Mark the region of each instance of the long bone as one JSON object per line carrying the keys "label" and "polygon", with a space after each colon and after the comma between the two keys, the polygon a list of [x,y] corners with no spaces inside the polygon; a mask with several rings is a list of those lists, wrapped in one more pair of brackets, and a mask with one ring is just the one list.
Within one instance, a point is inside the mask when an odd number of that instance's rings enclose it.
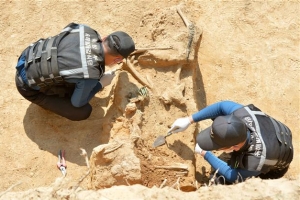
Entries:
{"label": "long bone", "polygon": [[187,18],[182,12],[180,8],[181,7],[177,7],[177,11],[180,16],[184,22],[189,31],[189,34],[188,39],[189,39],[187,47],[187,60],[188,60],[190,52],[191,52],[191,45],[193,41],[193,39],[195,32],[195,28],[194,24],[190,22]]}
{"label": "long bone", "polygon": [[[125,63],[124,65],[123,63],[122,69],[124,69],[124,66],[126,68],[126,65],[130,71],[135,78],[143,85],[146,86],[151,89],[152,87],[148,82],[148,81],[141,76],[139,72],[137,72],[137,71],[134,67],[134,56],[132,56],[128,59],[130,59],[130,61]],[[124,70],[128,71],[126,69]]]}
{"label": "long bone", "polygon": [[166,50],[173,49],[173,47],[150,47],[146,48],[136,48],[135,51],[130,54],[131,55],[137,54],[139,53],[143,53],[149,50]]}

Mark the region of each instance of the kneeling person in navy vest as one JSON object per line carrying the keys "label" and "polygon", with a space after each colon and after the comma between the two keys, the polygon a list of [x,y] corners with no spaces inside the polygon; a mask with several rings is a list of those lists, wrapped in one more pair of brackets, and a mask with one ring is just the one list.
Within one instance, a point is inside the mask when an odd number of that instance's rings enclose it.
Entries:
{"label": "kneeling person in navy vest", "polygon": [[[188,117],[178,119],[174,122],[169,131],[174,133],[184,131],[192,123],[207,119],[213,119],[212,125],[199,133],[196,138],[195,153],[200,154],[216,170],[218,170],[218,176],[224,178],[226,182],[231,183],[238,181],[242,181],[250,177],[273,178],[280,178],[286,173],[293,158],[293,154],[292,135],[290,129],[284,124],[264,113],[252,104],[245,106],[239,104],[231,101],[223,101],[211,105]],[[217,157],[211,152],[213,150],[221,150],[230,154],[230,159],[227,163]]]}

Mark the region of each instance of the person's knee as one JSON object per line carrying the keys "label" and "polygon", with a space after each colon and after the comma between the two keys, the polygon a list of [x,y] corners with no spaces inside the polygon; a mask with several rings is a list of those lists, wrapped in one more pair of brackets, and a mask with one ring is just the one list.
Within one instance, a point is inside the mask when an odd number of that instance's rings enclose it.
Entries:
{"label": "person's knee", "polygon": [[74,98],[71,98],[71,102],[72,106],[77,107],[75,108],[79,108],[85,106],[86,103],[81,102]]}
{"label": "person's knee", "polygon": [[92,110],[92,108],[89,104],[85,106],[79,109],[78,108],[78,112],[74,113],[68,117],[70,120],[75,121],[80,121],[88,119],[90,117]]}

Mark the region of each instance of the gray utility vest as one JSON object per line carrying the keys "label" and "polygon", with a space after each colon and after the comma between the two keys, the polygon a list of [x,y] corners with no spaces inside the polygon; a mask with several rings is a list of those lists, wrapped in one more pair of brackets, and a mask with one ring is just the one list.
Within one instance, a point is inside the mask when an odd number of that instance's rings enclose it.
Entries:
{"label": "gray utility vest", "polygon": [[92,79],[100,79],[105,70],[105,65],[103,53],[102,42],[98,33],[94,30],[87,26],[79,24],[72,23],[67,26],[56,36],[45,39],[41,39],[27,47],[24,51],[26,56],[25,69],[29,85],[30,86],[38,86],[42,89],[58,85],[65,85],[65,79],[75,78]]}
{"label": "gray utility vest", "polygon": [[233,152],[230,163],[232,167],[237,168],[243,168],[252,171],[260,171],[265,174],[271,170],[279,170],[284,169],[288,167],[293,158],[292,134],[289,128],[282,123],[276,120],[262,112],[257,108],[251,104],[235,111],[233,114],[243,120],[250,131],[251,136],[250,141],[248,149],[244,151]]}

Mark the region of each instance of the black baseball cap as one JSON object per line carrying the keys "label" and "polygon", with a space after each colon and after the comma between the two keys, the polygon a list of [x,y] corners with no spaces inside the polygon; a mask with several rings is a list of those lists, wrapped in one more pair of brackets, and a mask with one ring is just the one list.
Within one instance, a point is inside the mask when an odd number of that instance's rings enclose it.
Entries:
{"label": "black baseball cap", "polygon": [[126,33],[122,31],[116,31],[118,32],[114,32],[109,35],[108,36],[109,40],[110,48],[115,48],[119,54],[126,58],[135,50],[135,45],[131,37]]}
{"label": "black baseball cap", "polygon": [[245,124],[242,120],[237,117],[233,115],[227,115],[225,116],[220,116],[216,118],[213,122],[212,126],[211,126],[200,132],[197,136],[196,140],[201,149],[209,151],[211,150],[215,150],[226,147],[230,147],[240,143],[246,140],[247,136],[247,128]]}

